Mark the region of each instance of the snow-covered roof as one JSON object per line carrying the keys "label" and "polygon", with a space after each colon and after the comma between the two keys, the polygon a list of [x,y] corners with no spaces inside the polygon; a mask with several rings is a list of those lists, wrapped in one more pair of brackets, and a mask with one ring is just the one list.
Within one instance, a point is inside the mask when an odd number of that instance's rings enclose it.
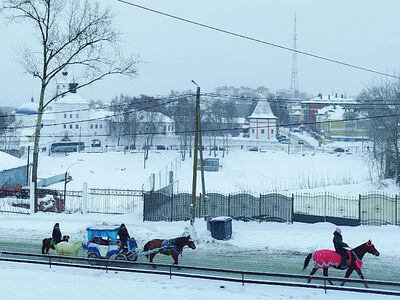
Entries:
{"label": "snow-covered roof", "polygon": [[[110,110],[97,109],[95,110],[90,110],[89,113],[90,118],[98,119],[99,118],[105,118],[113,115],[113,112],[109,111]],[[105,120],[107,120],[106,118]]]}
{"label": "snow-covered roof", "polygon": [[357,103],[353,98],[345,98],[337,97],[329,95],[323,95],[320,97],[315,97],[311,99],[307,100],[303,100],[302,103],[306,104],[307,103],[323,103],[327,104],[332,103],[354,104]]}
{"label": "snow-covered roof", "polygon": [[4,152],[1,152],[0,150],[0,171],[11,169],[26,165],[26,161],[15,157]]}
{"label": "snow-covered roof", "polygon": [[87,105],[90,103],[85,99],[81,97],[81,96],[76,93],[69,93],[62,97],[57,99],[57,103],[61,104],[82,104]]}
{"label": "snow-covered roof", "polygon": [[38,103],[33,102],[29,102],[29,103],[24,104],[18,107],[15,112],[17,114],[21,114],[21,115],[25,114],[29,115],[33,114],[37,114],[38,112]]}
{"label": "snow-covered roof", "polygon": [[268,102],[266,101],[258,101],[258,102],[253,112],[248,118],[261,119],[276,119],[276,118],[272,112],[272,111]]}
{"label": "snow-covered roof", "polygon": [[317,114],[319,115],[323,115],[327,116],[323,119],[332,121],[335,120],[341,120],[343,119],[343,115],[345,112],[345,111],[342,106],[328,106],[321,109],[319,109]]}

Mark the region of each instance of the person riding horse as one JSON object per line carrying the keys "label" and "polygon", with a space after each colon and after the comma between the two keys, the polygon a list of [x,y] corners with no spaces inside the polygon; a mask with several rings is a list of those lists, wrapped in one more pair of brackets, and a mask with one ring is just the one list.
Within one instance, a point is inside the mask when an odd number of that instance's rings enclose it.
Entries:
{"label": "person riding horse", "polygon": [[130,236],[126,227],[124,223],[122,223],[119,229],[117,234],[119,235],[121,243],[121,250],[125,251],[126,249],[127,251],[127,242],[129,238],[130,240]]}
{"label": "person riding horse", "polygon": [[59,225],[59,223],[55,223],[54,228],[53,226],[52,239],[52,244],[56,245],[57,244],[60,242],[61,242],[62,236]]}
{"label": "person riding horse", "polygon": [[345,247],[349,247],[347,244],[342,241],[343,239],[341,234],[341,230],[340,228],[336,228],[336,229],[333,234],[334,234],[333,242],[335,249],[336,252],[341,255],[341,264],[340,269],[347,269],[347,261],[349,257],[346,249],[343,248]]}

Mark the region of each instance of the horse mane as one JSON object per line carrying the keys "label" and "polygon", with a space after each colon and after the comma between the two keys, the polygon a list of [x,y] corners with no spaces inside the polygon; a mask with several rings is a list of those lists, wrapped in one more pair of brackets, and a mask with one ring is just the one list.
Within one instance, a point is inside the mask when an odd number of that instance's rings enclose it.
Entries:
{"label": "horse mane", "polygon": [[183,248],[187,243],[189,239],[189,236],[185,236],[187,237],[179,237],[175,239],[175,244],[176,248],[180,249],[184,249]]}
{"label": "horse mane", "polygon": [[[358,246],[351,250],[353,251],[350,252],[354,252],[360,260],[361,259],[362,259],[367,251],[367,242],[364,243]],[[352,254],[353,256],[353,253]]]}

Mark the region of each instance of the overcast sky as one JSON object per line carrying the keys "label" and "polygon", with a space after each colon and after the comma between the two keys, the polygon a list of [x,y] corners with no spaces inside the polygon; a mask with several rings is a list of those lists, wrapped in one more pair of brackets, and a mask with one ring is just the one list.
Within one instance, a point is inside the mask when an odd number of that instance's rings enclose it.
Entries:
{"label": "overcast sky", "polygon": [[[139,76],[133,80],[115,77],[81,90],[79,94],[88,99],[100,99],[107,101],[120,94],[135,95],[145,94],[153,96],[167,94],[172,90],[194,89],[192,78],[200,85],[203,92],[210,92],[215,87],[224,85],[256,87],[265,86],[273,92],[280,89],[289,89],[291,80],[292,53],[284,50],[223,34],[146,11],[112,0],[101,0],[102,4],[112,6],[117,26],[122,35],[124,51],[137,53],[146,62],[139,65]],[[288,47],[293,47],[294,14],[297,15],[298,50],[304,51],[383,72],[399,71],[400,27],[400,0],[369,1],[361,0],[337,0],[333,1],[313,0],[241,0],[205,0],[199,1],[177,0],[132,0],[132,2],[223,29]],[[1,32],[0,63],[1,69],[0,106],[17,105],[27,102],[32,96],[37,100],[39,92],[38,81],[25,74],[17,59],[18,49],[24,45],[36,44],[29,27],[21,25],[5,26],[4,18],[0,16],[2,28]],[[355,95],[377,75],[300,55],[297,56],[299,90],[312,94],[336,92],[340,94]]]}

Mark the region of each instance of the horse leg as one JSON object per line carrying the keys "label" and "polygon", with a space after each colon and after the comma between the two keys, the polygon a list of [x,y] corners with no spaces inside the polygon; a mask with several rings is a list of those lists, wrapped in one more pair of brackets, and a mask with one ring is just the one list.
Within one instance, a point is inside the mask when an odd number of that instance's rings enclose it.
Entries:
{"label": "horse leg", "polygon": [[[324,277],[328,277],[328,268],[323,268],[323,275]],[[334,285],[332,281],[329,279],[326,280],[328,281],[330,285]]]}
{"label": "horse leg", "polygon": [[149,262],[152,263],[153,263],[153,259],[156,254],[157,253],[151,253],[149,256]]}
{"label": "horse leg", "polygon": [[[361,269],[357,268],[355,269],[361,279],[365,279],[361,271]],[[369,287],[367,283],[364,283],[365,287],[368,288],[369,288]]]}
{"label": "horse leg", "polygon": [[[349,268],[346,273],[345,276],[345,278],[349,278],[349,277],[353,271],[354,269],[353,268]],[[342,281],[340,285],[343,286],[344,286],[345,282],[346,281]]]}
{"label": "horse leg", "polygon": [[318,269],[319,268],[313,268],[311,272],[310,271],[310,276],[307,280],[307,283],[310,283],[311,281],[311,276],[315,274]]}
{"label": "horse leg", "polygon": [[178,262],[178,254],[174,253],[172,255],[174,261],[174,265],[175,263],[177,266]]}

